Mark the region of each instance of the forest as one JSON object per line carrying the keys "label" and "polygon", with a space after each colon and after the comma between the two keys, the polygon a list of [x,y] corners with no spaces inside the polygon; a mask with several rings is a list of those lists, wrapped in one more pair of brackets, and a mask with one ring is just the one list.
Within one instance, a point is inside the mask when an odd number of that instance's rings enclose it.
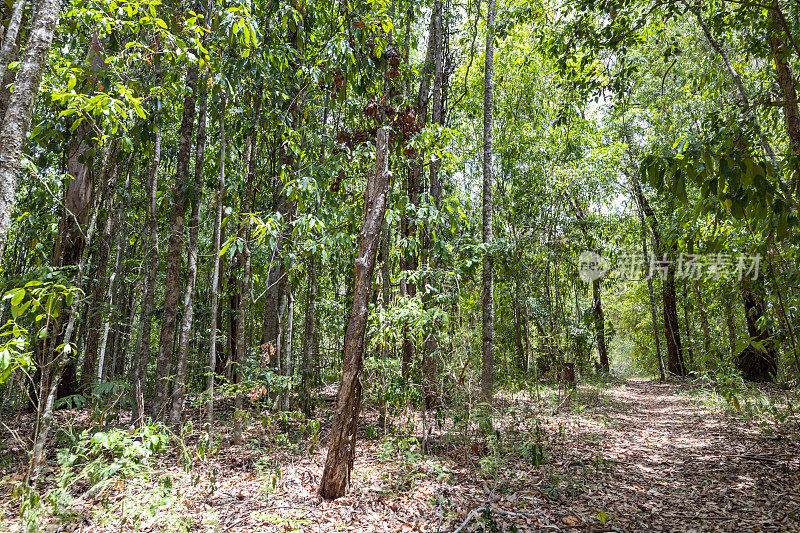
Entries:
{"label": "forest", "polygon": [[211,531],[799,531],[800,515],[800,3],[788,0],[4,0],[0,2],[0,532]]}

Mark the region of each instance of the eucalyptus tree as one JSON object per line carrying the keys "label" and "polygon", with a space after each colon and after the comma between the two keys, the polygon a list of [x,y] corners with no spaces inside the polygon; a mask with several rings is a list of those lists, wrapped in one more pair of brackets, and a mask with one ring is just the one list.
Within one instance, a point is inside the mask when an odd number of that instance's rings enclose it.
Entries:
{"label": "eucalyptus tree", "polygon": [[[16,192],[17,176],[24,145],[30,124],[34,103],[58,21],[60,3],[54,0],[47,0],[38,4],[35,16],[32,21],[30,33],[20,61],[20,68],[15,77],[14,89],[4,113],[0,134],[0,254],[4,251]],[[11,44],[12,31],[5,36]]]}

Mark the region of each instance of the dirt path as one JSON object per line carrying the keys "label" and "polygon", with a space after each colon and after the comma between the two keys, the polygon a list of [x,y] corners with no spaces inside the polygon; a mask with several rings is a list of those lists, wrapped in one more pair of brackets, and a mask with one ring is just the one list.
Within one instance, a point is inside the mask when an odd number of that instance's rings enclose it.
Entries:
{"label": "dirt path", "polygon": [[[360,440],[354,472],[353,493],[333,503],[306,503],[305,517],[320,530],[375,531],[455,531],[472,511],[487,506],[502,513],[490,514],[490,522],[470,519],[461,531],[497,530],[502,531],[666,531],[800,531],[800,451],[796,437],[779,440],[766,439],[753,423],[710,409],[675,385],[632,379],[607,388],[583,387],[552,417],[554,400],[545,405],[518,398],[499,398],[501,417],[495,419],[496,443],[482,450],[446,446],[448,433],[441,434],[435,455],[409,461],[387,460],[386,442]],[[535,465],[536,449],[544,452],[544,464]],[[317,470],[310,470],[308,478],[316,481]]]}
{"label": "dirt path", "polygon": [[[677,393],[677,387],[643,380],[629,380],[613,388],[601,391],[590,407],[572,411],[549,421],[551,425],[565,427],[567,435],[561,442],[552,442],[550,446],[562,444],[555,463],[542,469],[553,469],[552,475],[576,478],[579,485],[569,494],[559,495],[558,503],[567,507],[582,526],[601,529],[597,515],[605,512],[606,527],[628,531],[800,530],[800,459],[797,439],[767,440],[753,425],[719,412],[711,411],[696,400]],[[594,472],[586,472],[586,462],[596,465]],[[570,464],[584,470],[570,475]],[[562,516],[561,523],[577,523]],[[548,501],[542,506],[557,512]]]}

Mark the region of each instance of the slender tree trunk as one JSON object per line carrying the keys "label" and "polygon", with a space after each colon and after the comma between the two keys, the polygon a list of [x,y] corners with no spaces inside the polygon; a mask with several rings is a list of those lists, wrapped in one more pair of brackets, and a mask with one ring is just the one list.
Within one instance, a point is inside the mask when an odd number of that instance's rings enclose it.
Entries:
{"label": "slender tree trunk", "polygon": [[[19,30],[21,26],[27,0],[15,0],[12,13],[0,48],[0,80],[4,80],[8,66],[16,55],[18,51],[18,38]],[[0,116],[1,121],[3,116]]]}
{"label": "slender tree trunk", "polygon": [[197,64],[192,64],[187,69],[185,84],[186,88],[180,129],[174,190],[172,198],[172,209],[170,227],[170,235],[167,254],[167,269],[164,284],[164,301],[154,391],[153,413],[156,418],[164,417],[168,402],[168,397],[179,300],[186,203],[191,186],[189,172],[194,126],[198,71]]}
{"label": "slender tree trunk", "polygon": [[[250,221],[249,217],[241,224],[239,236],[241,240],[240,262],[242,267],[242,274],[237,321],[235,352],[234,384],[236,388],[234,428],[234,443],[240,445],[243,440],[242,432],[243,398],[244,394],[241,388],[242,377],[247,358],[248,345],[245,331],[247,312],[250,298],[251,270],[251,254],[249,246],[250,234]],[[247,178],[242,207],[242,213],[250,213],[252,200],[259,126],[261,115],[261,104],[263,88],[260,84],[254,96],[254,120],[249,139],[246,173]]]}
{"label": "slender tree trunk", "polygon": [[[26,0],[15,0],[13,10],[8,19],[8,26],[4,35],[0,52],[0,69],[2,69],[2,76],[0,76],[0,126],[4,118],[5,111],[9,103],[11,92],[10,87],[14,84],[15,72],[7,68],[14,58],[18,57],[21,39],[21,34],[18,29],[23,26],[23,24]],[[14,19],[19,13],[19,21]]]}
{"label": "slender tree trunk", "polygon": [[[161,120],[160,111],[161,103],[158,98],[154,105],[153,116],[154,140],[153,154],[148,182],[148,239],[149,267],[147,271],[147,280],[141,306],[139,349],[135,355],[133,367],[133,407],[132,422],[138,426],[144,425],[145,412],[144,397],[147,369],[150,357],[150,350],[152,326],[152,320],[159,262],[159,251],[157,197],[159,168],[161,155]],[[161,73],[160,56],[157,51],[154,62],[155,66],[156,88],[161,87]]]}
{"label": "slender tree trunk", "polygon": [[736,330],[736,318],[734,312],[735,298],[728,296],[725,307],[726,311],[726,325],[728,332],[728,338],[730,354],[733,358],[736,354],[737,337]]}
{"label": "slender tree trunk", "polygon": [[[95,281],[94,294],[88,310],[86,338],[86,347],[84,351],[84,359],[82,368],[80,388],[86,392],[91,391],[96,379],[102,375],[102,360],[98,369],[98,352],[102,335],[101,331],[104,314],[111,310],[104,310],[105,304],[103,300],[106,291],[106,273],[111,252],[111,243],[115,220],[114,211],[114,205],[118,200],[116,190],[118,169],[115,160],[112,164],[111,178],[104,191],[103,197],[107,200],[108,206],[106,210],[104,227],[98,243],[99,245],[97,265],[94,277]],[[116,159],[116,149],[112,157]]]}
{"label": "slender tree trunk", "polygon": [[688,282],[684,277],[683,284],[683,305],[685,329],[686,347],[685,351],[688,358],[689,368],[694,368],[694,364],[693,339],[694,337],[691,325],[690,304],[690,295],[688,287]]}
{"label": "slender tree trunk", "polygon": [[[391,277],[390,251],[391,229],[388,220],[384,220],[380,252],[380,257],[382,261],[381,266],[382,307],[384,312],[388,312],[392,296]],[[389,352],[390,344],[386,341],[383,345],[382,357],[385,359],[389,357]]]}
{"label": "slender tree trunk", "polygon": [[382,127],[377,131],[375,172],[368,179],[365,194],[365,217],[360,237],[358,254],[355,260],[352,305],[344,345],[342,375],[337,396],[333,425],[330,436],[328,452],[319,491],[323,498],[334,499],[344,495],[349,485],[355,452],[357,424],[360,412],[362,391],[362,375],[371,280],[376,260],[382,225],[386,209],[389,185],[388,161],[389,133],[388,128]]}
{"label": "slender tree trunk", "polygon": [[225,188],[225,167],[227,142],[225,125],[226,105],[226,98],[223,94],[220,106],[219,131],[220,135],[219,147],[219,172],[217,189],[215,197],[215,214],[213,234],[214,252],[212,257],[213,265],[213,271],[210,290],[211,294],[210,315],[210,328],[209,350],[206,383],[206,394],[208,399],[207,420],[210,430],[213,423],[214,393],[214,379],[217,363],[216,357],[219,302],[219,289],[221,258],[219,257],[221,248],[221,229],[223,214],[223,199]]}
{"label": "slender tree trunk", "polygon": [[[122,313],[114,305],[118,306],[124,292],[121,288],[123,284],[118,283],[121,277],[124,282],[124,274],[123,270],[128,251],[127,212],[131,195],[131,173],[130,168],[133,158],[132,154],[128,159],[124,192],[124,196],[117,202],[114,217],[114,224],[117,229],[114,238],[115,242],[113,247],[116,251],[115,263],[109,279],[107,295],[106,296],[109,307],[109,311],[105,316],[103,323],[99,357],[100,365],[108,359],[111,363],[110,372],[97,376],[100,382],[105,381],[109,374],[113,376],[115,372],[115,360],[113,356],[114,352],[116,335],[112,336],[110,351],[109,348],[109,338],[112,320],[116,323],[115,328],[119,328],[119,323],[123,317],[127,319],[128,313]],[[113,357],[106,357],[109,352]]]}
{"label": "slender tree trunk", "polygon": [[[444,121],[443,88],[444,75],[443,68],[443,41],[444,37],[442,13],[443,4],[438,0],[434,3],[433,14],[433,36],[434,58],[432,108],[432,124],[443,125]],[[438,341],[436,335],[438,324],[432,324],[427,336],[423,348],[422,366],[423,370],[423,389],[424,401],[426,410],[432,410],[437,403],[436,396],[436,378],[437,374],[436,355],[438,348]],[[442,184],[439,173],[441,162],[437,157],[430,165],[430,195],[438,212],[441,207]],[[436,228],[430,223],[426,223],[424,230],[424,242],[425,256],[429,271],[434,271],[438,265],[437,257],[432,254],[433,246],[432,234]],[[431,291],[426,289],[423,302],[425,309],[430,309],[433,304]],[[431,419],[425,432],[423,445],[427,448],[427,439],[432,430]],[[431,286],[436,285],[436,280],[432,278],[425,284]]]}
{"label": "slender tree trunk", "polygon": [[663,320],[664,318],[667,355],[667,371],[671,374],[678,376],[686,376],[686,371],[683,356],[678,321],[675,287],[675,268],[669,257],[668,249],[674,256],[675,245],[669,248],[663,243],[657,220],[653,211],[638,182],[634,182],[639,203],[645,216],[650,222],[653,239],[653,246],[657,262],[662,263],[667,260],[666,272],[662,286]]}
{"label": "slender tree trunk", "polygon": [[707,356],[711,350],[711,340],[710,329],[708,319],[708,315],[701,292],[699,281],[695,279],[694,286],[701,322],[701,327],[703,331],[704,349]]}
{"label": "slender tree trunk", "polygon": [[[417,118],[424,124],[427,120],[431,76],[434,70],[435,45],[436,33],[436,9],[431,15],[429,26],[429,36],[424,64],[422,69],[419,89],[416,102]],[[415,220],[411,218],[404,212],[401,217],[401,233],[407,244],[412,244],[411,248],[406,250],[401,258],[400,267],[401,271],[409,272],[418,270],[418,256],[415,243],[408,242],[416,239],[417,227]],[[423,172],[422,153],[407,172],[405,186],[409,202],[414,208],[419,206]],[[411,366],[416,357],[416,347],[413,335],[408,325],[404,325],[402,331],[403,336],[401,373],[404,381],[408,380]],[[401,282],[401,296],[412,299],[416,296],[417,288],[416,283],[403,278]],[[408,94],[409,100],[412,95]]]}
{"label": "slender tree trunk", "polygon": [[169,419],[170,424],[175,425],[180,423],[185,400],[189,345],[192,329],[197,269],[198,246],[200,225],[200,219],[199,215],[203,192],[203,168],[205,160],[206,129],[207,113],[207,92],[206,77],[202,76],[199,81],[199,109],[198,128],[196,140],[195,158],[194,189],[191,200],[191,209],[189,235],[187,267],[187,276],[183,302],[183,313],[179,332],[178,353],[172,403]]}
{"label": "slender tree trunk", "polygon": [[514,331],[514,338],[515,354],[520,368],[525,375],[527,372],[525,354],[525,350],[523,338],[523,324],[522,309],[519,301],[516,296],[512,296],[513,323]]}
{"label": "slender tree trunk", "polygon": [[598,350],[600,365],[603,371],[607,373],[610,369],[607,349],[605,337],[604,318],[604,314],[602,306],[601,291],[601,283],[599,278],[592,281],[593,303],[592,309],[595,326],[595,332]]}
{"label": "slender tree trunk", "polygon": [[37,5],[35,16],[31,24],[28,41],[20,63],[20,68],[15,78],[14,89],[4,116],[0,136],[0,258],[4,251],[15,197],[17,177],[23,148],[29,128],[35,97],[38,92],[42,71],[47,60],[59,14],[60,2],[56,0],[40,0]]}
{"label": "slender tree trunk", "polygon": [[315,335],[316,308],[315,306],[317,286],[317,260],[315,256],[312,256],[309,261],[306,297],[306,306],[302,349],[303,359],[302,384],[303,384],[303,409],[307,416],[312,415],[312,404],[311,400],[315,361],[313,351],[313,339]]}
{"label": "slender tree trunk", "polygon": [[[487,15],[487,29],[485,58],[483,148],[483,172],[482,241],[485,246],[490,246],[493,239],[492,159],[494,66],[493,62],[494,50],[494,32],[496,5],[496,0],[488,0]],[[485,401],[492,402],[494,379],[494,320],[493,297],[493,260],[491,252],[487,251],[484,256],[482,278],[482,371],[481,390]]]}
{"label": "slender tree trunk", "polygon": [[[653,335],[657,360],[659,368],[660,379],[662,382],[666,381],[666,368],[661,349],[660,337],[657,308],[653,284],[652,272],[647,271],[647,280],[650,310],[653,329]],[[641,242],[643,257],[647,263],[649,257],[647,243],[647,228],[646,219],[643,202],[640,200],[643,196],[640,185],[635,178],[631,178],[636,198],[638,212],[642,229],[641,234]],[[649,270],[649,262],[647,267]]]}

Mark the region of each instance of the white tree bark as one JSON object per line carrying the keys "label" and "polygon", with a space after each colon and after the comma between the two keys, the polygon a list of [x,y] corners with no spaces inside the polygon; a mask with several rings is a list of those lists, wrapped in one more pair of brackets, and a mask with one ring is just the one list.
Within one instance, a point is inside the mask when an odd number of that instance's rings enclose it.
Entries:
{"label": "white tree bark", "polygon": [[48,55],[59,16],[60,3],[56,0],[41,0],[37,8],[35,17],[32,23],[29,37],[17,76],[12,95],[5,115],[0,133],[0,256],[4,251],[16,189],[17,176],[23,147],[29,128],[34,102],[34,97],[38,92],[42,71]]}

